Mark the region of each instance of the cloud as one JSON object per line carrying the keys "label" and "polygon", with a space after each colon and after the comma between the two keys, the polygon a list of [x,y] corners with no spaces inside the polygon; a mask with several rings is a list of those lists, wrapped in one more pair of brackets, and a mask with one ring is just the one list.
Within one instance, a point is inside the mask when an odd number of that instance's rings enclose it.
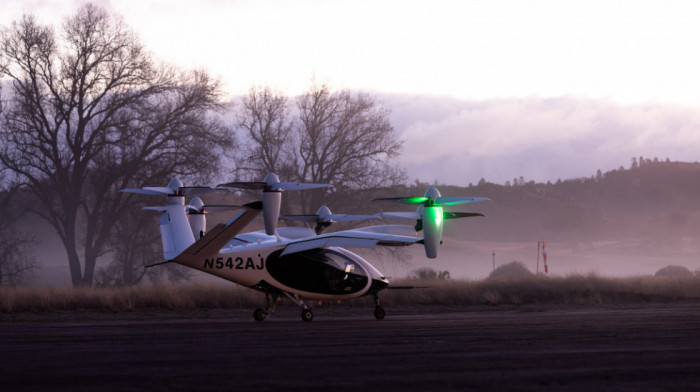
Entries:
{"label": "cloud", "polygon": [[645,104],[624,106],[608,101],[567,97],[548,99],[533,98],[479,101],[464,101],[446,97],[429,97],[387,96],[384,100],[385,105],[392,110],[392,123],[405,142],[401,160],[411,179],[417,178],[423,181],[460,185],[479,182],[480,177],[498,184],[522,175],[527,180],[545,181],[591,176],[599,169],[606,171],[629,165],[631,158],[641,156],[684,161],[697,161],[700,149],[700,114],[691,108],[668,104]]}

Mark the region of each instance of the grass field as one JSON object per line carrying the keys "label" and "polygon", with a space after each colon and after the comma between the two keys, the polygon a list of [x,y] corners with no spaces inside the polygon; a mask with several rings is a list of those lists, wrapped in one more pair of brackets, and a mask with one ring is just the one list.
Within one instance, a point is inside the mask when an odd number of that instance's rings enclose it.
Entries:
{"label": "grass field", "polygon": [[[638,304],[700,301],[700,276],[668,277],[643,276],[620,278],[611,278],[589,274],[557,277],[536,276],[472,281],[462,280],[407,280],[392,282],[394,286],[414,286],[414,289],[386,290],[380,296],[383,304],[388,306],[397,305],[491,305],[563,304],[570,305],[626,304]],[[144,309],[231,309],[260,307],[265,300],[261,293],[232,284],[199,284],[140,286],[124,288],[75,289],[67,288],[18,288],[0,287],[0,312],[7,313],[97,310],[95,311],[130,311]],[[366,297],[362,299],[328,302],[324,303],[334,306],[367,306],[372,300]],[[310,306],[320,306],[324,304],[314,301]],[[289,300],[281,303],[295,306]]]}

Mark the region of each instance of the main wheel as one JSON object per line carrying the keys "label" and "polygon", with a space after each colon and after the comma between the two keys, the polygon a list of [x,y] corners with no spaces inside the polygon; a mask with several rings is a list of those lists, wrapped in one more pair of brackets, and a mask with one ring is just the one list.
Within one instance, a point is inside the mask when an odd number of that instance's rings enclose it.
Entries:
{"label": "main wheel", "polygon": [[267,316],[267,312],[266,312],[262,309],[259,308],[255,310],[253,315],[255,320],[257,321],[261,321],[265,320],[266,316]]}
{"label": "main wheel", "polygon": [[376,306],[374,311],[374,315],[376,319],[381,320],[385,318],[385,310],[380,306]]}
{"label": "main wheel", "polygon": [[312,309],[303,309],[301,315],[302,320],[306,322],[309,322],[313,320],[313,314],[311,310]]}

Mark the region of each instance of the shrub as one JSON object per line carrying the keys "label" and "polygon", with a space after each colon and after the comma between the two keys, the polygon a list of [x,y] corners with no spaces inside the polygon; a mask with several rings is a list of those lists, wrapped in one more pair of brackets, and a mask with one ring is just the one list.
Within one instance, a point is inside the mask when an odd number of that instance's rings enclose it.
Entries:
{"label": "shrub", "polygon": [[434,279],[445,280],[450,279],[450,275],[449,271],[436,271],[431,268],[426,267],[414,270],[409,274],[408,279],[429,280],[436,280]]}
{"label": "shrub", "polygon": [[658,270],[655,274],[656,277],[669,277],[688,276],[692,276],[693,274],[689,269],[683,266],[673,265],[669,265]]}
{"label": "shrub", "polygon": [[507,264],[502,265],[497,268],[490,274],[489,278],[503,278],[508,279],[527,278],[535,276],[523,263],[519,261],[514,261]]}

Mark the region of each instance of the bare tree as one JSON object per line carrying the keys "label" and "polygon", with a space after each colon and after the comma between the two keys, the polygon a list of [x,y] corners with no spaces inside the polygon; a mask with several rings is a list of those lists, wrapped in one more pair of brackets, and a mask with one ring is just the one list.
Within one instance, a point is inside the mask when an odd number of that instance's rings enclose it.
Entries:
{"label": "bare tree", "polygon": [[110,244],[113,250],[113,259],[105,266],[97,269],[95,280],[95,285],[102,287],[113,286],[130,286],[146,281],[156,283],[162,281],[165,277],[168,281],[175,282],[188,279],[192,276],[191,269],[172,263],[152,268],[143,268],[146,266],[155,264],[161,261],[163,252],[159,230],[156,230],[155,222],[153,213],[146,213],[135,206],[144,204],[140,203],[124,211],[114,226],[114,234],[111,239]]}
{"label": "bare tree", "polygon": [[[0,238],[3,238],[0,242],[0,285],[9,285],[14,286],[33,276],[40,269],[33,251],[34,247],[38,245],[38,241],[31,231],[21,229],[18,225],[18,221],[24,214],[24,208],[19,199],[22,195],[10,187],[0,193]],[[2,177],[0,182],[4,182]]]}
{"label": "bare tree", "polygon": [[[297,98],[295,116],[291,114],[287,100],[284,96],[267,88],[252,88],[249,94],[243,101],[243,108],[239,113],[239,126],[248,135],[249,145],[244,164],[238,163],[239,171],[253,173],[260,178],[267,172],[276,172],[286,180],[333,184],[333,198],[346,198],[359,190],[394,185],[405,179],[404,172],[391,160],[398,156],[402,143],[397,137],[388,119],[389,112],[368,94],[346,91],[334,92],[326,85],[312,84],[309,89]],[[289,195],[285,199],[294,198],[300,202],[303,210],[308,211],[318,208],[322,202],[321,198],[328,197],[327,190],[318,190]]]}
{"label": "bare tree", "polygon": [[293,173],[292,161],[293,145],[292,125],[286,96],[268,87],[252,87],[247,96],[242,99],[242,109],[238,114],[238,126],[249,138],[243,149],[244,153],[238,156],[237,163],[238,174],[251,181],[260,181],[268,173],[273,172],[284,178],[289,178]]}
{"label": "bare tree", "polygon": [[[336,193],[343,194],[353,190],[390,186],[403,179],[403,172],[391,163],[392,159],[398,156],[402,143],[397,137],[388,119],[389,111],[381,106],[376,100],[366,93],[355,93],[345,90],[335,93],[325,84],[319,86],[313,83],[309,89],[297,99],[299,115],[296,131],[299,136],[298,157],[296,164],[297,176],[302,179],[317,183],[328,183],[333,185]],[[311,207],[320,204],[323,192],[310,192],[312,196],[309,201]]]}
{"label": "bare tree", "polygon": [[20,178],[25,186],[41,203],[34,211],[52,225],[60,237],[67,253],[73,286],[92,286],[97,259],[108,251],[109,239],[115,223],[130,201],[130,196],[116,192],[122,188],[162,181],[174,173],[185,175],[216,168],[220,154],[218,148],[231,145],[230,133],[211,112],[221,109],[219,83],[202,71],[179,73],[167,67],[158,67],[133,34],[118,18],[91,4],[86,4],[63,24],[60,36],[49,27],[40,25],[34,16],[26,16],[3,30],[0,40],[0,72],[11,80],[10,96],[5,103],[0,132],[6,141],[0,152],[0,162]]}

